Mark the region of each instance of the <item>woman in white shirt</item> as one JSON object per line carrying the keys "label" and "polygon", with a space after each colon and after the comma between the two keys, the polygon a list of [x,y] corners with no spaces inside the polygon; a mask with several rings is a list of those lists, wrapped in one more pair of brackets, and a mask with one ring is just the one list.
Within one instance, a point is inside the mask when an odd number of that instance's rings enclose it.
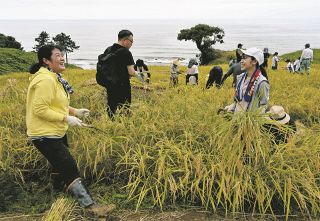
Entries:
{"label": "woman in white shirt", "polygon": [[199,72],[198,65],[197,61],[195,59],[191,59],[189,62],[188,67],[188,69],[186,73],[186,85],[189,83],[189,79],[192,75],[193,76],[196,78],[196,84],[198,84],[198,76]]}
{"label": "woman in white shirt", "polygon": [[263,51],[257,48],[250,48],[246,50],[242,50],[241,70],[245,70],[245,72],[237,76],[237,81],[235,94],[234,99],[234,103],[224,108],[226,111],[235,113],[240,112],[244,112],[254,110],[261,109],[261,112],[265,112],[266,107],[269,100],[269,92],[270,88],[269,83],[267,79],[263,74],[263,67],[260,66],[264,63]]}
{"label": "woman in white shirt", "polygon": [[272,58],[272,70],[277,70],[279,60],[278,56],[278,52],[275,52]]}

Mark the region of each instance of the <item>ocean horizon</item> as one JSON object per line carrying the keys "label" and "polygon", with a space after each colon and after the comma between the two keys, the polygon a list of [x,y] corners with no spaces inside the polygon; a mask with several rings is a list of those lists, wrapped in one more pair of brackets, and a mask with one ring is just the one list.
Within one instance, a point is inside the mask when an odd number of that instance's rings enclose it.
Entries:
{"label": "ocean horizon", "polygon": [[26,51],[31,51],[33,47],[36,43],[34,39],[39,35],[41,31],[46,31],[52,37],[62,32],[70,36],[80,47],[80,49],[68,54],[69,63],[77,65],[85,69],[94,69],[96,65],[98,55],[102,53],[106,48],[116,42],[118,32],[122,29],[128,29],[132,31],[134,35],[134,43],[131,49],[134,59],[144,59],[147,63],[163,65],[170,64],[173,58],[182,58],[186,61],[195,57],[199,52],[194,42],[190,41],[180,41],[176,39],[181,29],[189,28],[197,24],[202,23],[223,28],[225,32],[224,43],[215,45],[212,47],[223,50],[234,50],[238,43],[242,43],[245,48],[253,47],[268,48],[270,53],[277,51],[281,54],[303,49],[305,43],[310,43],[312,48],[320,48],[320,21],[316,20],[306,22],[302,20],[289,21],[265,20],[259,22],[248,20],[233,20],[229,19],[217,20],[165,20],[161,19],[147,20],[109,20],[0,20],[0,33],[13,36],[20,42]]}

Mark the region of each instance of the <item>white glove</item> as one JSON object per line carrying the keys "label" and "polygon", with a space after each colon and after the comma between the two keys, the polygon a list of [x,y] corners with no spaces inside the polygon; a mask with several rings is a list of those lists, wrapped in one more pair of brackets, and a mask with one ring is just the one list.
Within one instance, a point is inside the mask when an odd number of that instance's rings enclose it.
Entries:
{"label": "white glove", "polygon": [[71,126],[77,126],[81,127],[82,125],[82,120],[81,120],[78,118],[74,116],[67,116],[66,118],[66,122]]}
{"label": "white glove", "polygon": [[135,76],[136,74],[137,79],[143,83],[144,83],[144,79],[143,78],[139,72],[135,71]]}
{"label": "white glove", "polygon": [[90,112],[88,109],[83,108],[81,109],[75,109],[75,116],[80,117],[88,117]]}
{"label": "white glove", "polygon": [[232,103],[232,104],[225,107],[224,110],[228,112],[234,112],[235,107],[235,103]]}

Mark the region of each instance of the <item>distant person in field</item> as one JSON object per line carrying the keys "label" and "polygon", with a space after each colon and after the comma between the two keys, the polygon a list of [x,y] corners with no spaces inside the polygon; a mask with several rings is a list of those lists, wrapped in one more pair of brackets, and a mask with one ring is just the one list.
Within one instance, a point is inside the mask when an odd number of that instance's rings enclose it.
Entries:
{"label": "distant person in field", "polygon": [[109,116],[112,120],[117,110],[121,109],[124,111],[120,113],[128,113],[131,103],[131,92],[130,77],[139,75],[134,69],[134,62],[132,54],[129,50],[133,44],[133,35],[131,31],[127,30],[121,30],[118,34],[118,42],[109,47],[105,50],[104,54],[112,53],[116,53],[116,63],[115,65],[119,80],[115,82],[109,81],[106,86],[107,94],[107,108]]}
{"label": "distant person in field", "polygon": [[179,67],[180,63],[178,59],[174,59],[170,67],[170,85],[174,87],[178,85],[178,75],[180,74]]}
{"label": "distant person in field", "polygon": [[229,70],[224,74],[222,79],[221,82],[221,86],[229,76],[233,75],[233,79],[232,86],[235,87],[236,85],[236,80],[238,75],[240,75],[240,74],[245,72],[244,68],[242,71],[241,67],[241,63],[237,63],[235,64],[229,68]]}
{"label": "distant person in field", "polygon": [[290,73],[294,73],[294,68],[293,64],[290,59],[288,59],[286,60],[287,64],[287,69],[289,72]]}
{"label": "distant person in field", "polygon": [[241,58],[242,52],[241,51],[243,46],[240,42],[237,46],[236,53],[236,62],[239,63],[240,62],[242,57]]}
{"label": "distant person in field", "polygon": [[134,68],[137,73],[143,81],[149,84],[150,82],[151,75],[149,71],[148,67],[144,62],[143,60],[139,59],[136,61],[136,65],[135,63]]}
{"label": "distant person in field", "polygon": [[305,46],[305,48],[302,52],[300,59],[300,65],[301,73],[305,73],[309,74],[310,70],[311,63],[313,60],[313,51],[310,47],[310,45],[308,42]]}
{"label": "distant person in field", "polygon": [[236,87],[234,99],[234,103],[225,107],[224,111],[235,113],[261,109],[261,112],[265,112],[269,99],[269,92],[270,88],[269,83],[266,77],[262,73],[262,65],[264,60],[263,53],[260,49],[254,47],[246,50],[242,50],[241,69],[245,71],[245,72],[237,76]]}
{"label": "distant person in field", "polygon": [[233,66],[233,65],[237,63],[236,60],[237,59],[232,58],[229,62],[229,68]]}
{"label": "distant person in field", "polygon": [[207,90],[208,89],[210,88],[215,84],[218,89],[221,85],[221,83],[223,72],[223,71],[221,67],[222,66],[215,66],[210,70],[208,78],[206,85]]}
{"label": "distant person in field", "polygon": [[278,144],[288,142],[288,140],[297,130],[296,124],[289,114],[285,112],[283,107],[281,106],[272,106],[268,112],[267,112],[269,121],[270,120],[275,122],[273,123],[263,125],[266,130],[273,135],[275,143]]}
{"label": "distant person in field", "polygon": [[196,84],[198,84],[198,74],[199,76],[198,62],[194,59],[190,59],[190,60],[188,64],[188,68],[186,74],[186,86],[189,82],[189,78],[192,76],[194,76],[196,79]]}
{"label": "distant person in field", "polygon": [[294,71],[298,73],[300,72],[300,57],[296,59],[293,64],[294,68]]}
{"label": "distant person in field", "polygon": [[278,52],[276,52],[273,54],[272,61],[272,70],[277,70],[278,68],[278,64],[279,60],[280,60],[278,56]]}
{"label": "distant person in field", "polygon": [[263,68],[267,68],[268,66],[268,60],[270,56],[270,54],[268,48],[264,48],[263,52],[264,56],[264,63],[262,65]]}
{"label": "distant person in field", "polygon": [[82,127],[82,122],[79,118],[85,117],[89,115],[89,110],[84,108],[78,109],[70,106],[70,96],[74,91],[70,84],[65,80],[61,74],[65,70],[64,61],[64,55],[60,46],[47,45],[40,48],[37,53],[38,57],[38,63],[34,64],[30,69],[31,77],[27,93],[26,112],[26,117],[27,135],[39,152],[48,160],[52,167],[53,188],[60,191],[65,188],[67,193],[71,193],[74,198],[76,198],[80,206],[89,210],[100,216],[105,216],[109,212],[114,209],[114,205],[107,205],[101,206],[96,204],[82,181],[76,162],[70,152],[66,133],[69,126]]}

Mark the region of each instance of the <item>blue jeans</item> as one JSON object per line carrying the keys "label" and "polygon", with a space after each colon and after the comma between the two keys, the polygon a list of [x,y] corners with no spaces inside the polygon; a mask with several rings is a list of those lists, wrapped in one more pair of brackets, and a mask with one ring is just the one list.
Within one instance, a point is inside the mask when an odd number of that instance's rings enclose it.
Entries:
{"label": "blue jeans", "polygon": [[302,59],[302,61],[300,67],[301,72],[303,72],[304,74],[306,71],[308,75],[310,70],[311,60],[309,59]]}

